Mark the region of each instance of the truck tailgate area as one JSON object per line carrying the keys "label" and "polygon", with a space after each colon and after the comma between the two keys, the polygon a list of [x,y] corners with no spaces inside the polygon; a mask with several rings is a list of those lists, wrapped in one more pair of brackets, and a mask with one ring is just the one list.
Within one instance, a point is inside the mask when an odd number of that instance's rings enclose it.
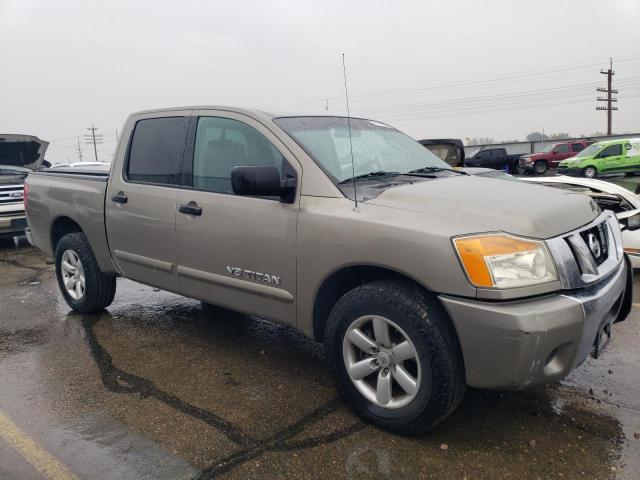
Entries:
{"label": "truck tailgate area", "polygon": [[75,171],[73,172],[40,172],[29,175],[26,182],[28,186],[27,209],[28,226],[33,244],[49,255],[54,256],[54,245],[57,239],[57,231],[76,226],[76,230],[80,230],[85,234],[93,248],[96,259],[104,272],[116,272],[110,257],[106,235],[104,215],[105,194],[109,175],[105,173]]}

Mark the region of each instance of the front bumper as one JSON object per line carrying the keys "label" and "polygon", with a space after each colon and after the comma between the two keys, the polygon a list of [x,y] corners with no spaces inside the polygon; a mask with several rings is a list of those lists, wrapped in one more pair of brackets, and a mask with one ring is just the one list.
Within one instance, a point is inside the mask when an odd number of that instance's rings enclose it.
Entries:
{"label": "front bumper", "polygon": [[457,298],[443,295],[439,297],[454,323],[460,342],[464,359],[467,383],[472,387],[492,389],[518,389],[559,380],[584,361],[592,350],[596,336],[605,323],[624,320],[631,308],[631,269],[626,258],[613,273],[597,284],[578,290],[525,300],[505,302],[489,302]]}
{"label": "front bumper", "polygon": [[27,226],[27,222],[26,218],[24,214],[16,216],[0,217],[0,238],[5,237],[15,236],[22,235],[24,231]]}
{"label": "front bumper", "polygon": [[577,176],[576,177],[582,176],[582,169],[580,168],[575,167],[569,168],[571,167],[561,166],[559,165],[557,169],[559,175]]}

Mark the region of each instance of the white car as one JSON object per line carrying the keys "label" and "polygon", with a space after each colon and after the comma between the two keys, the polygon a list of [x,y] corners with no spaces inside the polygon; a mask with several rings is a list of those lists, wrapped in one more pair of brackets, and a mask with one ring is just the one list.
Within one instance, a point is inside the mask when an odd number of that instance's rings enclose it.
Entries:
{"label": "white car", "polygon": [[[601,180],[566,176],[553,176],[551,177],[530,177],[520,178],[520,180],[541,184],[557,188],[568,188],[583,192],[593,197],[603,209],[611,210],[620,218],[625,213],[640,209],[640,197],[627,189],[616,184]],[[631,231],[625,230],[622,233],[624,250],[630,257],[633,268],[640,268],[640,230]]]}
{"label": "white car", "polygon": [[102,170],[107,170],[111,167],[109,162],[77,162],[75,163],[59,163],[51,165],[50,169],[65,168],[81,168],[90,169],[94,168]]}

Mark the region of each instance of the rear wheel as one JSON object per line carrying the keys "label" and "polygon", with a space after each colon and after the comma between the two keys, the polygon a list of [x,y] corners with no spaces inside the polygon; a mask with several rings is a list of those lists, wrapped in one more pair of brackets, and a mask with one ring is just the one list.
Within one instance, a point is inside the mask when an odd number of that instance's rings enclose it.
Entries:
{"label": "rear wheel", "polygon": [[433,299],[414,288],[399,282],[381,281],[363,285],[345,294],[333,308],[328,321],[326,336],[326,345],[329,366],[342,396],[358,414],[377,426],[402,434],[417,434],[425,432],[447,417],[460,403],[466,387],[462,359],[456,335],[442,307]]}
{"label": "rear wheel", "polygon": [[544,161],[536,161],[534,164],[534,172],[538,175],[544,175],[548,170],[548,164]]}
{"label": "rear wheel", "polygon": [[583,169],[582,173],[583,177],[590,178],[596,178],[598,173],[596,168],[592,166],[588,166]]}
{"label": "rear wheel", "polygon": [[102,273],[84,233],[76,232],[65,235],[61,238],[56,247],[56,274],[59,286],[65,300],[72,309],[81,313],[88,313],[100,310],[111,304],[115,296],[116,284],[116,278]]}
{"label": "rear wheel", "polygon": [[527,172],[526,171],[525,167],[519,162],[515,164],[515,168],[514,170],[517,175],[523,175]]}

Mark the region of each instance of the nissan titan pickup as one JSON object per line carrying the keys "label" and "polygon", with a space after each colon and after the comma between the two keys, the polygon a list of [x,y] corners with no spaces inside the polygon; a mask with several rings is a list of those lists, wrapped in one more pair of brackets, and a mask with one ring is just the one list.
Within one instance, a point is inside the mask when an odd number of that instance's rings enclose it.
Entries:
{"label": "nissan titan pickup", "polygon": [[[87,314],[106,308],[113,302],[118,276],[229,309],[287,324],[325,345],[328,365],[340,394],[355,411],[371,423],[403,435],[426,432],[451,414],[461,402],[467,386],[511,391],[560,380],[592,354],[598,357],[616,322],[624,320],[631,307],[631,269],[623,250],[619,221],[584,194],[525,183],[475,175],[456,170],[414,140],[381,121],[335,116],[279,116],[257,111],[223,107],[190,107],[137,112],[127,119],[109,173],[62,168],[29,174],[27,199],[28,239],[54,260],[60,292],[71,309]],[[536,203],[537,209],[522,210],[519,205]]]}

